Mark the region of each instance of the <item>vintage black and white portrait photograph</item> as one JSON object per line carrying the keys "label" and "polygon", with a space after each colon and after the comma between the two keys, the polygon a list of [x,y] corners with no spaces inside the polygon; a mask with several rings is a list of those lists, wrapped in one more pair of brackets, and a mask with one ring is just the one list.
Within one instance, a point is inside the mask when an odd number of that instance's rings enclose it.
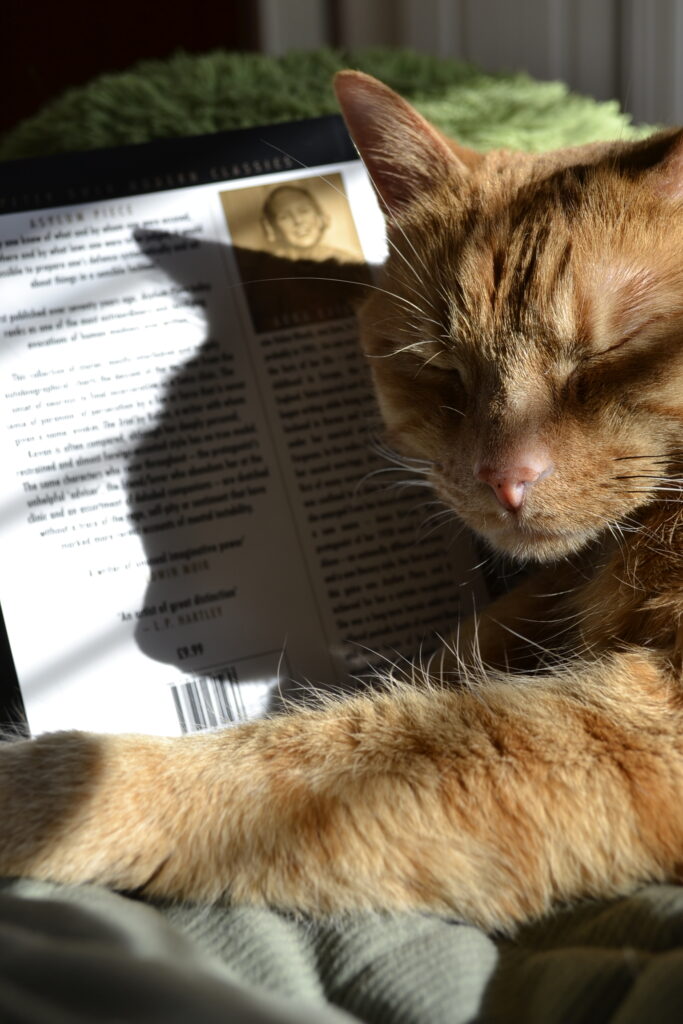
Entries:
{"label": "vintage black and white portrait photograph", "polygon": [[323,177],[309,177],[267,186],[259,186],[222,192],[220,198],[233,243],[235,255],[254,329],[259,332],[350,315],[362,295],[361,283],[368,279],[363,255],[340,173]]}

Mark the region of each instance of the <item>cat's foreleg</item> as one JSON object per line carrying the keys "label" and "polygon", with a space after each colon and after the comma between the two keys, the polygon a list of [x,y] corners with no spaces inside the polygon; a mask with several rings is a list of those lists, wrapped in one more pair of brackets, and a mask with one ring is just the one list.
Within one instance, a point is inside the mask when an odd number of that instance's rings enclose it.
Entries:
{"label": "cat's foreleg", "polygon": [[670,877],[683,859],[683,736],[680,710],[665,670],[654,655],[630,653],[548,678],[492,681],[470,691],[404,688],[211,734],[173,740],[64,733],[0,746],[0,872],[69,881],[93,880],[124,889],[197,900],[231,899],[319,913],[367,908],[425,910],[458,917],[490,929],[509,928],[565,899],[623,892],[644,880]]}
{"label": "cat's foreleg", "polygon": [[442,664],[445,673],[450,672],[456,677],[470,666],[482,665],[507,671],[528,671],[542,661],[547,663],[553,656],[566,659],[579,621],[575,611],[576,595],[583,581],[579,571],[570,565],[534,570],[509,592],[499,597],[480,612],[461,621],[444,646]]}

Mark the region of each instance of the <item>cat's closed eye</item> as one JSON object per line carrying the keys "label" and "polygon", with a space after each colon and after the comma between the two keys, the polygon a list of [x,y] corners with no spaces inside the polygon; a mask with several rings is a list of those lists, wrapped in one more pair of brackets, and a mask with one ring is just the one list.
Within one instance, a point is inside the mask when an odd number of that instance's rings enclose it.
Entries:
{"label": "cat's closed eye", "polygon": [[428,369],[435,371],[442,380],[455,384],[464,384],[465,378],[465,369],[462,363],[456,357],[453,352],[442,348],[435,349],[426,347],[419,352],[417,359],[418,370]]}
{"label": "cat's closed eye", "polygon": [[650,340],[647,331],[649,324],[615,340],[611,339],[603,344],[598,350],[590,353],[584,358],[588,360],[592,360],[599,359],[617,351],[630,343],[643,342]]}

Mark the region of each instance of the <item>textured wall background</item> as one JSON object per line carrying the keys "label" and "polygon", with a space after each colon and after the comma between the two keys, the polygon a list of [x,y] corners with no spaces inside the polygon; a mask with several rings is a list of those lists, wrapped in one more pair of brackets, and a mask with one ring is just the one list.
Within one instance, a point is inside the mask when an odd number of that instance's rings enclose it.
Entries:
{"label": "textured wall background", "polygon": [[266,52],[275,53],[328,43],[355,47],[378,44],[410,46],[433,54],[471,60],[489,71],[525,70],[539,79],[562,79],[574,89],[604,100],[614,98],[640,122],[683,123],[683,0],[371,0],[259,0],[261,46]]}

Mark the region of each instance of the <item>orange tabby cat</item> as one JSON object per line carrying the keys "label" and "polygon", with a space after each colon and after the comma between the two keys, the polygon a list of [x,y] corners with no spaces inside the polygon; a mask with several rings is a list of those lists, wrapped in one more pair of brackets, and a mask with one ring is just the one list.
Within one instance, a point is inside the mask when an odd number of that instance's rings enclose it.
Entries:
{"label": "orange tabby cat", "polygon": [[[384,691],[217,733],[174,739],[60,733],[0,749],[0,872],[69,881],[94,880],[116,887],[201,900],[232,899],[320,913],[360,908],[411,908],[460,917],[489,929],[508,929],[568,898],[621,893],[646,880],[675,879],[683,859],[682,519],[683,395],[683,133],[666,131],[644,142],[595,145],[538,156],[495,152],[482,156],[449,142],[394,93],[366,75],[346,71],[336,79],[341,106],[386,210],[392,251],[382,280],[360,317],[391,445],[420,464],[441,497],[499,550],[548,565],[489,611],[444,659],[446,677],[388,686]],[[527,676],[505,668],[536,667]]]}

